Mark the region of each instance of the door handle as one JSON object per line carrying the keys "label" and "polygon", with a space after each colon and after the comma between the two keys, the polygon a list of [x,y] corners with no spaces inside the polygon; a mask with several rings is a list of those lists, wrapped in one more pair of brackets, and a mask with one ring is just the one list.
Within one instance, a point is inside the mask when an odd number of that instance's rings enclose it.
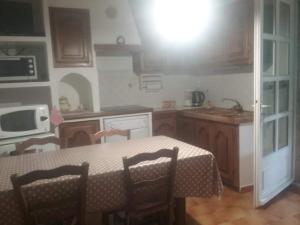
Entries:
{"label": "door handle", "polygon": [[45,121],[49,118],[45,116],[41,116],[40,119],[40,121]]}
{"label": "door handle", "polygon": [[[272,106],[270,105],[263,105],[262,103],[261,108],[270,108]],[[252,105],[252,107],[255,107],[255,105]]]}

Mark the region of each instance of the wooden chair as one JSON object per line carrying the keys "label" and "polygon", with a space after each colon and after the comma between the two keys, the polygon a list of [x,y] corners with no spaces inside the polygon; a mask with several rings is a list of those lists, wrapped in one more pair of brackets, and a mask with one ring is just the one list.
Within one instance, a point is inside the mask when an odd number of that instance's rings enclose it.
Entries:
{"label": "wooden chair", "polygon": [[[21,176],[15,175],[17,174],[11,176],[11,180],[16,198],[23,213],[25,225],[33,225],[42,224],[46,225],[67,224],[68,221],[73,225],[85,225],[86,199],[86,193],[89,165],[89,164],[85,162],[80,166],[66,165],[50,170],[39,170],[31,172]],[[68,175],[79,176],[77,184],[79,188],[70,196],[64,198],[66,199],[54,200],[51,196],[51,202],[46,202],[43,200],[38,203],[36,201],[34,204],[28,200],[34,201],[30,198],[26,197],[26,192],[24,192],[24,186],[39,180],[48,179],[53,179]],[[72,210],[66,207],[71,205],[73,206]],[[51,215],[50,217],[47,213]]]}
{"label": "wooden chair", "polygon": [[[125,210],[126,220],[126,224],[129,225],[134,221],[149,215],[159,214],[167,218],[167,224],[171,225],[174,206],[173,203],[173,193],[177,162],[178,148],[174,146],[173,150],[167,149],[162,149],[153,153],[142,153],[130,158],[124,157],[123,160],[125,175],[125,181],[127,193],[127,205]],[[145,161],[160,159],[158,158],[167,158],[171,159],[170,163],[165,174],[152,179],[136,180],[138,178],[133,178],[130,167],[134,166]],[[160,217],[160,221],[165,225],[164,221],[162,221],[162,217]]]}
{"label": "wooden chair", "polygon": [[91,134],[90,136],[91,144],[95,144],[100,142],[102,137],[108,137],[117,135],[126,137],[128,141],[131,137],[130,136],[130,130],[126,130],[112,129],[113,130],[105,131],[100,131],[94,134]]}
{"label": "wooden chair", "polygon": [[52,143],[58,145],[59,147],[61,143],[59,138],[52,136],[53,137],[39,138],[31,138],[23,142],[19,143],[16,144],[16,150],[10,153],[12,155],[19,155],[23,154],[32,153],[36,152],[36,149],[27,149],[30,147],[34,145],[43,145]]}

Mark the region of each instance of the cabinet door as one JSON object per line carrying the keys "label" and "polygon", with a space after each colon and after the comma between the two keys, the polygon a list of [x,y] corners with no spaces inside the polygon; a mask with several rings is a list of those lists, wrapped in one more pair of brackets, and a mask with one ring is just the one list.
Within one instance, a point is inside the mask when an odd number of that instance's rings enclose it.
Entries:
{"label": "cabinet door", "polygon": [[75,147],[87,145],[91,144],[90,143],[90,139],[89,135],[95,133],[100,130],[99,125],[99,121],[95,120],[93,121],[85,121],[81,122],[65,123],[61,125],[60,126],[60,137],[62,141],[62,148]]}
{"label": "cabinet door", "polygon": [[178,139],[184,142],[195,145],[195,120],[183,117],[179,117],[177,121],[177,131]]}
{"label": "cabinet door", "polygon": [[85,9],[52,8],[50,8],[50,17],[52,37],[53,48],[54,62],[55,67],[85,67],[92,66],[92,54],[91,47],[90,26],[90,22],[89,11]]}
{"label": "cabinet door", "polygon": [[213,123],[206,121],[198,120],[196,124],[195,145],[199,147],[206,150],[210,151],[213,153],[212,141]]}
{"label": "cabinet door", "polygon": [[140,73],[159,73],[163,72],[165,63],[165,56],[161,50],[158,50],[155,48],[152,49],[148,48],[139,54],[140,59],[139,64],[139,69]]}
{"label": "cabinet door", "polygon": [[228,63],[236,64],[249,64],[253,62],[253,18],[253,2],[248,0],[240,0],[231,4],[228,8],[228,23],[226,35],[227,55],[227,59]]}
{"label": "cabinet door", "polygon": [[234,126],[222,124],[215,124],[212,135],[212,142],[213,152],[216,158],[221,175],[224,183],[226,184],[233,185],[238,184],[238,159],[234,158],[238,156],[237,150],[238,148],[238,128]]}
{"label": "cabinet door", "polygon": [[209,48],[215,50],[208,54],[211,62],[208,64],[214,67],[218,66],[220,70],[223,66],[249,65],[253,63],[253,26],[254,21],[253,12],[253,0],[236,0],[224,5],[218,9],[218,13],[224,16],[217,18],[216,25],[211,28],[212,37],[210,39]]}
{"label": "cabinet door", "polygon": [[153,113],[153,135],[155,136],[162,135],[167,136],[172,138],[176,138],[176,113],[172,112],[173,113]]}

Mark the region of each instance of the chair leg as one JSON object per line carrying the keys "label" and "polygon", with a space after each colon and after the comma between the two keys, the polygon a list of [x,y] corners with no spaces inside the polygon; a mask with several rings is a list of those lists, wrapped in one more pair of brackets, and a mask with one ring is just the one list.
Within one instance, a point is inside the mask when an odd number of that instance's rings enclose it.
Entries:
{"label": "chair leg", "polygon": [[174,219],[174,207],[169,207],[167,211],[167,224],[169,225],[173,225]]}
{"label": "chair leg", "polygon": [[130,217],[128,216],[126,216],[126,225],[130,225],[131,221]]}
{"label": "chair leg", "polygon": [[159,214],[159,224],[161,225],[165,225],[165,213],[161,212]]}
{"label": "chair leg", "polygon": [[110,225],[109,222],[109,213],[103,213],[103,219],[102,220],[104,225]]}

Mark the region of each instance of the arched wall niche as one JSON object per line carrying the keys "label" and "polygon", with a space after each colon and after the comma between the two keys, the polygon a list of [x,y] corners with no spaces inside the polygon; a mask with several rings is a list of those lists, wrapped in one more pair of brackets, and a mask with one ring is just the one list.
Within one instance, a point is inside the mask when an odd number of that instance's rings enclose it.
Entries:
{"label": "arched wall niche", "polygon": [[92,86],[89,80],[82,75],[78,73],[70,73],[68,74],[67,74],[61,79],[59,83],[58,90],[59,98],[63,97],[63,96],[67,98],[70,105],[71,111],[93,111],[93,103]]}

